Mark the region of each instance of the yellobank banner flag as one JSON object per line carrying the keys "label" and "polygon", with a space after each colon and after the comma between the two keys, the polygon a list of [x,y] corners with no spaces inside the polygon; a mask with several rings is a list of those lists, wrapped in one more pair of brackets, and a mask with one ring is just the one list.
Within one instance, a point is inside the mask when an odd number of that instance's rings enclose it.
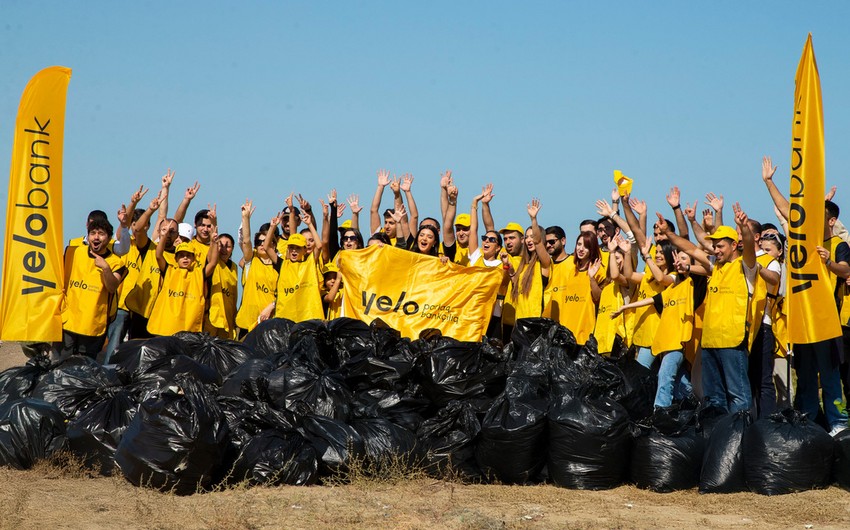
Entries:
{"label": "yellobank banner flag", "polygon": [[439,259],[387,246],[372,246],[365,249],[339,252],[339,267],[344,279],[344,315],[369,323],[378,317],[406,337],[415,338],[425,329],[438,328],[444,335],[463,341],[480,341],[486,330],[503,274],[500,268],[464,267],[452,263],[442,264]]}
{"label": "yellobank banner flag", "polygon": [[0,339],[16,341],[59,341],[63,335],[60,308],[63,287],[62,162],[66,96],[71,70],[65,67],[53,66],[40,71],[29,82],[22,95],[15,126],[6,217],[2,298],[0,302]]}
{"label": "yellobank banner flag", "polygon": [[824,243],[825,152],[824,143],[823,113],[819,78],[811,38],[809,33],[796,73],[795,111],[792,129],[792,146],[790,170],[790,211],[788,241],[788,274],[787,279],[788,327],[789,339],[792,344],[808,344],[842,336],[830,276],[815,247]]}

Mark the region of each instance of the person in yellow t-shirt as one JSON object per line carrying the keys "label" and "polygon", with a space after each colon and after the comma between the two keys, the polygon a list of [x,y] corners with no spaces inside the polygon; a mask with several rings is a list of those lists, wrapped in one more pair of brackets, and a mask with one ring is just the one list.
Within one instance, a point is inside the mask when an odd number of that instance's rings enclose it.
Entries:
{"label": "person in yellow t-shirt", "polygon": [[218,262],[209,281],[208,290],[208,307],[205,314],[204,331],[215,337],[233,340],[237,338],[237,327],[235,322],[237,310],[238,268],[231,258],[235,243],[232,236],[226,233],[219,235],[218,240],[219,253]]}
{"label": "person in yellow t-shirt", "polygon": [[243,288],[241,303],[236,315],[236,324],[239,329],[239,337],[243,336],[256,327],[262,310],[274,302],[278,275],[273,266],[264,243],[270,236],[272,240],[269,246],[272,252],[276,252],[278,237],[277,227],[265,222],[256,233],[252,235],[251,226],[251,218],[255,209],[251,200],[247,200],[241,207],[242,222],[240,228],[239,244],[243,256],[240,262],[242,269],[242,275],[241,279]]}
{"label": "person in yellow t-shirt", "polygon": [[322,270],[325,293],[322,300],[327,320],[332,320],[341,316],[342,304],[342,276],[336,264],[329,263],[324,266]]}
{"label": "person in yellow t-shirt", "polygon": [[[218,238],[217,231],[213,227],[210,238],[212,243],[204,267],[197,262],[195,250],[190,243],[181,243],[176,246],[174,257],[176,265],[169,264],[165,256],[166,238],[161,238],[156,248],[157,263],[164,276],[148,322],[148,331],[153,335],[172,335],[181,331],[202,332],[204,316],[206,295],[206,279],[211,276],[218,262],[219,247],[217,243]],[[169,232],[177,229],[174,220],[163,224]]]}
{"label": "person in yellow t-shirt", "polygon": [[522,250],[522,257],[516,271],[509,270],[510,284],[508,292],[508,296],[514,306],[516,319],[540,317],[543,309],[543,291],[548,281],[551,263],[551,258],[546,250],[542,240],[542,231],[537,222],[537,216],[541,206],[540,201],[535,198],[526,206],[532,225],[526,230]]}

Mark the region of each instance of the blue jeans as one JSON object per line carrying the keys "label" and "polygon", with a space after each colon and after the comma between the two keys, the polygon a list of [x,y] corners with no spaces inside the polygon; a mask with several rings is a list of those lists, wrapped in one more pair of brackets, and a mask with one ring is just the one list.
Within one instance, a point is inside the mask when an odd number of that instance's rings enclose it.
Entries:
{"label": "blue jeans", "polygon": [[742,348],[704,348],[702,355],[702,384],[706,402],[729,413],[733,413],[743,410],[749,410],[752,405],[751,390],[748,377],[748,360],[747,351]]}
{"label": "blue jeans", "polygon": [[643,347],[639,347],[639,349],[636,357],[636,361],[640,364],[650,370],[655,360],[655,356],[651,352],[650,348]]}
{"label": "blue jeans", "polygon": [[683,399],[692,393],[692,388],[687,370],[685,368],[683,351],[672,351],[662,354],[661,359],[658,376],[658,386],[654,404],[657,407],[671,407],[673,399]]}
{"label": "blue jeans", "polygon": [[117,349],[123,340],[127,330],[129,311],[118,309],[115,319],[107,326],[107,343],[103,358],[103,364],[109,364],[112,355]]}
{"label": "blue jeans", "polygon": [[818,380],[822,391],[824,414],[831,429],[837,426],[848,426],[848,415],[844,407],[842,387],[839,368],[830,349],[830,340],[819,343],[794,346],[794,355],[797,374],[797,389],[795,403],[796,408],[807,415],[813,421],[819,411]]}

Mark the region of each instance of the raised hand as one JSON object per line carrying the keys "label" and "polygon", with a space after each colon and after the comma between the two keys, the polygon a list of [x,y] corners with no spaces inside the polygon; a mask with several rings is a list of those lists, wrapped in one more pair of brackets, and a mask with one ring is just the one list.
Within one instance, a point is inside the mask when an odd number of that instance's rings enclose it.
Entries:
{"label": "raised hand", "polygon": [[285,200],[285,204],[290,210],[293,206],[293,202],[294,192],[292,192]]}
{"label": "raised hand", "polygon": [[403,204],[401,204],[396,206],[394,210],[390,213],[392,217],[396,223],[400,223],[402,219],[406,213],[406,211]]}
{"label": "raised hand", "polygon": [[744,226],[748,222],[748,217],[746,213],[742,209],[739,203],[735,202],[732,206],[733,211],[735,216],[735,220],[736,224],[740,227]]}
{"label": "raised hand", "polygon": [[647,211],[647,207],[646,202],[641,200],[635,199],[629,199],[629,204],[632,209],[640,216],[645,215]]}
{"label": "raised hand", "polygon": [[595,206],[596,204],[597,213],[604,217],[609,217],[613,216],[616,211],[608,202],[600,199],[596,201]]}
{"label": "raised hand", "polygon": [[175,174],[169,167],[166,173],[161,179],[162,188],[169,188],[173,180]]}
{"label": "raised hand", "polygon": [[620,199],[620,195],[618,190],[616,187],[612,190],[611,194],[611,198],[612,202],[616,202]]}
{"label": "raised hand", "polygon": [[353,214],[359,214],[362,208],[359,204],[359,195],[353,194],[349,196],[348,201],[347,201],[351,210]]}
{"label": "raised hand", "polygon": [[703,212],[703,223],[706,228],[706,230],[710,232],[714,227],[714,215],[712,209],[704,209]]}
{"label": "raised hand", "polygon": [[686,206],[683,210],[683,212],[689,221],[695,221],[697,208],[698,204],[698,200],[694,202],[693,206],[686,204]]}
{"label": "raised hand", "polygon": [[772,179],[777,169],[777,166],[773,165],[771,157],[764,155],[762,163],[762,179],[766,182]]}
{"label": "raised hand", "polygon": [[246,199],[245,203],[240,207],[241,211],[242,218],[250,219],[253,214],[255,210],[252,201]]}
{"label": "raised hand", "polygon": [[200,184],[196,181],[193,186],[189,187],[186,191],[184,196],[186,200],[193,200],[200,188]]}
{"label": "raised hand", "polygon": [[139,190],[134,192],[131,196],[130,200],[131,204],[138,204],[144,196],[144,195],[148,193],[149,189],[145,189],[143,185],[139,189]]}
{"label": "raised hand", "polygon": [[346,207],[346,203],[341,203],[337,205],[337,217],[339,218],[343,216],[344,211]]}
{"label": "raised hand", "polygon": [[488,183],[484,188],[484,193],[482,199],[481,197],[481,202],[485,204],[489,203],[493,199],[495,195],[493,192],[493,183]]}
{"label": "raised hand", "polygon": [[676,207],[680,206],[680,191],[678,187],[674,185],[670,190],[666,196],[666,200],[671,207],[675,209]]}
{"label": "raised hand", "polygon": [[541,207],[540,200],[534,197],[528,205],[527,203],[527,211],[531,219],[536,219],[537,216]]}
{"label": "raised hand", "polygon": [[150,210],[155,211],[160,207],[161,201],[160,197],[158,195],[153,197],[150,203],[149,208]]}
{"label": "raised hand", "polygon": [[389,186],[393,193],[399,193],[400,191],[400,182],[399,178],[394,175],[393,176],[392,178],[389,182]]}
{"label": "raised hand", "polygon": [[311,214],[306,212],[302,212],[300,215],[301,222],[302,221],[305,225],[309,226],[311,225],[313,220]]}
{"label": "raised hand", "polygon": [[[665,233],[671,233],[670,227],[667,222],[663,215],[656,211],[656,214],[658,219],[656,224],[660,232]],[[643,252],[644,254],[648,252],[650,247],[647,247]],[[647,244],[651,243],[647,239]]]}
{"label": "raised hand", "polygon": [[124,223],[126,222],[128,218],[126,205],[122,204],[120,208],[118,209],[117,213],[117,217],[119,221],[119,223],[123,226],[128,226],[128,225]]}
{"label": "raised hand", "polygon": [[610,238],[609,239],[607,244],[609,252],[615,252],[618,247],[618,239],[621,239],[621,236],[618,234],[617,236]]}
{"label": "raised hand", "polygon": [[390,181],[390,175],[389,171],[384,169],[380,169],[377,173],[378,179],[378,185],[383,186],[387,186]]}
{"label": "raised hand", "polygon": [[825,200],[827,201],[831,201],[834,197],[836,193],[837,189],[837,186],[832,186],[829,191],[825,194]]}
{"label": "raised hand", "polygon": [[588,269],[588,275],[592,277],[596,276],[600,269],[602,264],[601,260],[597,258],[597,259],[592,262]]}
{"label": "raised hand", "polygon": [[409,192],[411,190],[411,186],[414,178],[411,174],[405,174],[402,178],[400,186],[401,190],[405,192]]}
{"label": "raised hand", "polygon": [[337,193],[336,189],[332,189],[328,195],[327,194],[328,204],[332,203],[337,202]]}
{"label": "raised hand", "polygon": [[299,206],[302,211],[305,211],[310,212],[312,208],[311,207],[310,203],[300,194],[298,194],[297,199],[299,203]]}
{"label": "raised hand", "polygon": [[447,193],[449,201],[453,203],[456,203],[457,198],[458,194],[458,188],[452,184],[451,183],[447,189]]}
{"label": "raised hand", "polygon": [[281,211],[275,216],[270,220],[270,223],[271,227],[275,227],[279,225],[283,219],[284,215],[283,211]]}
{"label": "raised hand", "polygon": [[631,252],[632,244],[630,240],[622,237],[618,235],[619,239],[617,243],[620,249],[627,255]]}
{"label": "raised hand", "polygon": [[716,195],[710,192],[705,195],[706,200],[706,204],[712,207],[716,211],[721,211],[724,205],[724,200],[722,195]]}
{"label": "raised hand", "polygon": [[441,174],[440,183],[441,188],[447,188],[452,182],[452,170],[447,170]]}
{"label": "raised hand", "polygon": [[213,227],[213,228],[217,227],[217,207],[215,203],[210,207],[209,203],[208,205],[208,209],[209,211],[208,215],[210,222]]}
{"label": "raised hand", "polygon": [[329,205],[324,202],[324,201],[320,199],[320,203],[322,210],[323,219],[325,220],[329,219]]}

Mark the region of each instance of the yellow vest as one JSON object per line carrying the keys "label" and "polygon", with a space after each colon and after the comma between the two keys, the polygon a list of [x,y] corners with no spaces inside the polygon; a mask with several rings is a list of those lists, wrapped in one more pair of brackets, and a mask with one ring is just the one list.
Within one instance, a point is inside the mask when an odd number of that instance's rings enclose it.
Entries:
{"label": "yellow vest", "polygon": [[455,257],[453,262],[459,264],[463,266],[469,266],[469,252],[468,247],[460,247],[456,242],[456,250]]}
{"label": "yellow vest", "polygon": [[[126,305],[129,310],[144,317],[149,318],[161,284],[162,276],[156,257],[156,246],[151,240],[144,258],[139,260],[139,268],[134,284],[130,286],[126,299]],[[167,252],[164,255],[169,265],[177,267],[172,254]]]}
{"label": "yellow vest", "polygon": [[236,323],[238,327],[249,331],[256,327],[260,311],[275,301],[275,296],[278,274],[272,265],[263,263],[254,251],[253,257],[247,266],[243,268],[242,275],[243,290],[241,305],[236,316]]}
{"label": "yellow vest", "polygon": [[340,288],[335,297],[333,301],[328,305],[327,316],[327,320],[332,320],[340,317],[342,312],[342,300],[343,292],[341,288]]}
{"label": "yellow vest", "polygon": [[[515,313],[515,319],[540,317],[542,313],[543,301],[543,289],[541,269],[539,261],[536,261],[532,269],[532,279],[529,292],[525,293],[519,292],[515,301],[512,301]],[[516,279],[518,284],[522,283],[527,270],[517,271]],[[512,299],[512,294],[513,284],[509,284],[508,291],[505,300]]]}
{"label": "yellow vest", "polygon": [[[511,284],[509,282],[506,296],[504,302],[502,312],[502,323],[505,325],[514,325],[516,321],[516,309],[513,302],[511,300]],[[509,256],[509,259],[515,272],[517,271],[522,258],[522,256]],[[482,256],[482,265],[483,263],[483,254]]]}
{"label": "yellow vest", "polygon": [[558,263],[552,262],[550,265],[550,271],[549,280],[544,291],[544,306],[542,316],[555,320],[559,320],[559,305],[557,301],[553,301],[553,294],[562,291],[566,288],[566,272],[571,266],[567,264],[573,257],[569,255],[566,259]]}
{"label": "yellow vest", "polygon": [[[767,311],[768,298],[767,294],[777,294],[779,285],[769,288],[764,279],[758,274],[756,274],[750,306],[751,315],[750,320],[754,325],[759,326],[763,320],[766,309]],[[775,259],[767,254],[763,254],[756,257],[757,262],[765,271],[770,264]],[[751,342],[755,340],[756,330],[751,335]]]}
{"label": "yellow vest", "polygon": [[652,355],[657,355],[667,352],[684,350],[683,345],[692,339],[694,328],[694,293],[693,282],[691,278],[686,279],[670,286],[661,293],[663,307],[659,321],[659,331],[655,336],[651,346]]}
{"label": "yellow vest", "polygon": [[624,304],[624,299],[619,285],[615,282],[610,281],[602,287],[597,313],[595,327],[593,333],[598,343],[598,353],[603,354],[608,354],[612,351],[616,336],[626,339],[626,315],[622,314],[612,319],[609,315]]}
{"label": "yellow vest", "polygon": [[190,269],[183,269],[173,266],[168,266],[165,272],[160,291],[157,296],[147,326],[148,332],[155,335],[171,335],[181,331],[198,332],[202,331],[205,301],[204,290],[204,267],[196,264]]}
{"label": "yellow vest", "polygon": [[[633,342],[636,346],[649,348],[654,341],[660,320],[660,316],[654,306],[650,305],[634,309],[634,329]],[[636,294],[636,302],[651,297],[665,290],[664,285],[656,281],[651,272],[647,269],[643,275]]]}
{"label": "yellow vest", "polygon": [[209,251],[210,245],[202,243],[194,237],[189,243],[195,255],[197,263],[202,266],[206,264],[206,259]]}
{"label": "yellow vest", "polygon": [[[705,304],[706,306],[702,341],[704,348],[736,348],[741,346],[750,327],[749,294],[743,270],[742,258],[738,257],[731,262],[715,266],[709,279]],[[750,334],[755,335],[754,330]]]}
{"label": "yellow vest", "polygon": [[787,312],[784,297],[778,297],[771,306],[772,329],[775,337],[776,345],[774,353],[784,358],[787,355],[789,338],[787,324]]}
{"label": "yellow vest", "polygon": [[[850,290],[847,286],[845,281],[830,271],[829,276],[832,283],[837,306],[839,310],[839,317],[841,325],[847,327],[850,323]],[[830,258],[834,260],[836,248],[843,240],[837,236],[833,236],[824,242],[824,247],[828,249],[830,253]]]}
{"label": "yellow vest", "polygon": [[237,304],[237,266],[231,260],[230,264],[219,262],[216,266],[211,277],[210,290],[208,298],[209,303],[208,321],[212,328],[217,328],[226,332],[222,334],[216,333],[217,337],[225,334],[228,338],[236,336],[236,321],[235,323]]}
{"label": "yellow vest", "polygon": [[122,257],[122,264],[127,268],[127,273],[118,289],[118,308],[122,310],[128,310],[126,303],[126,299],[135,284],[140,271],[141,261],[140,253],[135,243],[134,239],[131,239],[131,244],[128,253]]}
{"label": "yellow vest", "polygon": [[[61,311],[64,330],[83,335],[97,337],[105,334],[108,322],[113,319],[117,308],[117,295],[107,291],[102,281],[102,270],[95,265],[95,259],[89,255],[89,248],[86,244],[66,249],[66,264],[70,264],[70,269],[66,271],[65,294],[62,305]],[[104,258],[112,271],[120,271],[123,266],[121,258],[109,251]]]}
{"label": "yellow vest", "polygon": [[550,304],[552,315],[558,322],[572,331],[578,344],[584,344],[594,330],[596,322],[596,307],[592,299],[589,277],[587,271],[581,271],[577,270],[574,256],[570,256],[559,264],[559,282],[562,286],[557,286],[552,290]]}
{"label": "yellow vest", "polygon": [[297,322],[313,319],[324,319],[324,314],[316,270],[316,262],[313,254],[308,254],[306,260],[301,262],[293,262],[288,259],[281,259],[277,285],[277,294],[275,308],[275,317],[288,319]]}

